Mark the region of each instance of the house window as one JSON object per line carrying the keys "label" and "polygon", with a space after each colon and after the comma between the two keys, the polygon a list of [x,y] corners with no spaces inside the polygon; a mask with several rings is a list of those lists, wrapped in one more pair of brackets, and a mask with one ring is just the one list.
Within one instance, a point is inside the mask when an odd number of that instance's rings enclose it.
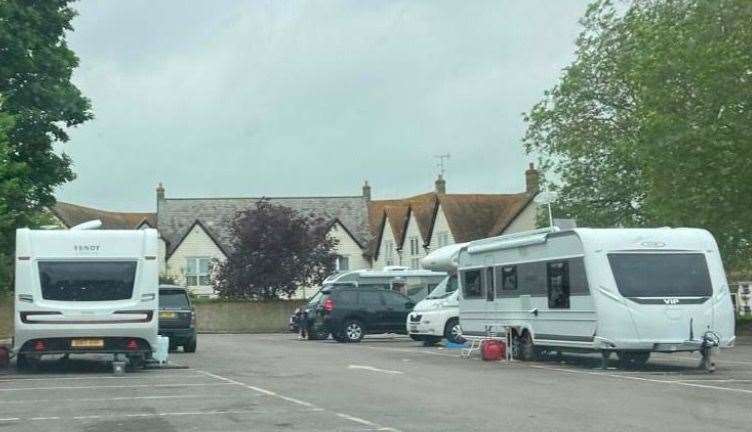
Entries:
{"label": "house window", "polygon": [[190,257],[186,259],[186,286],[210,286],[210,266],[211,258],[207,257]]}
{"label": "house window", "polygon": [[420,259],[418,258],[412,258],[410,267],[413,269],[419,269],[420,267]]}
{"label": "house window", "polygon": [[411,237],[410,240],[410,247],[411,255],[419,255],[420,251],[420,245],[419,238],[417,237]]}
{"label": "house window", "polygon": [[471,270],[463,272],[463,297],[466,299],[473,299],[482,298],[482,285],[481,270]]}
{"label": "house window", "polygon": [[336,269],[339,271],[345,271],[349,270],[349,257],[347,256],[338,256],[337,259],[336,265]]}
{"label": "house window", "polygon": [[394,245],[393,241],[387,241],[385,244],[385,257],[386,265],[393,265]]}
{"label": "house window", "polygon": [[438,246],[441,247],[447,246],[449,243],[449,237],[448,232],[439,232],[438,235]]}
{"label": "house window", "polygon": [[547,271],[548,307],[552,309],[568,309],[570,306],[569,262],[552,262],[547,264]]}

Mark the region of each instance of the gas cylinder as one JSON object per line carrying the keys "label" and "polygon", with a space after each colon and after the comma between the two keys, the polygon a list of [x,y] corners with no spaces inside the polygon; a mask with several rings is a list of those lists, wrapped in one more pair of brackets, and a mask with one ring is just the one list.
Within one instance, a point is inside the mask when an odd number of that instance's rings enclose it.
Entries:
{"label": "gas cylinder", "polygon": [[481,355],[483,360],[488,361],[498,361],[506,357],[506,345],[503,341],[493,340],[484,340],[481,344]]}

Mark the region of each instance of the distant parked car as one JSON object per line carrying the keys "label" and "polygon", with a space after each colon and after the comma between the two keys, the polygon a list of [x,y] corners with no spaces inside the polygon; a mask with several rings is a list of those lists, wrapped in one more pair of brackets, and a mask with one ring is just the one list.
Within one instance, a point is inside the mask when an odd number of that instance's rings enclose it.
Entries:
{"label": "distant parked car", "polygon": [[355,287],[349,285],[335,286],[324,286],[311,300],[306,307],[309,311],[309,318],[311,322],[311,333],[314,338],[323,338],[331,334],[338,342],[359,342],[367,334],[391,333],[406,334],[405,322],[408,315],[416,304],[408,297],[393,291],[388,291],[381,288]]}
{"label": "distant parked car", "polygon": [[197,348],[196,319],[196,314],[189,297],[185,288],[171,285],[161,285],[159,291],[159,334],[163,336],[169,337],[170,349],[174,351],[177,347],[182,346],[184,351],[190,353],[195,352]]}

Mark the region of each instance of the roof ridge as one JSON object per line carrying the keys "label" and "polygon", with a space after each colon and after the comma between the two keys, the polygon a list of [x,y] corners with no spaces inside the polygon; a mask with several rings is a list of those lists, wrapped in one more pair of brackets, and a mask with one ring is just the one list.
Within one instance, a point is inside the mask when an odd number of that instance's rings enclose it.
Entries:
{"label": "roof ridge", "polygon": [[336,196],[257,196],[235,197],[207,197],[199,198],[175,197],[165,198],[165,201],[176,200],[243,200],[254,199],[258,200],[263,199],[272,199],[276,200],[291,199],[313,199],[336,198],[365,198],[361,195],[341,195]]}

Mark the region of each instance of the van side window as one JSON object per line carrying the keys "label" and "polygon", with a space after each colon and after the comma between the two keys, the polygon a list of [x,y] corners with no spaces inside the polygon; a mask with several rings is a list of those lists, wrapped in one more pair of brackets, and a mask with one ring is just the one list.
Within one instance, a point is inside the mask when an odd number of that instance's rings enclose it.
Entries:
{"label": "van side window", "polygon": [[551,262],[547,264],[547,280],[548,302],[548,307],[552,309],[568,309],[570,306],[570,293],[569,270],[569,262]]}
{"label": "van side window", "polygon": [[481,274],[481,270],[471,270],[463,272],[463,297],[466,299],[471,299],[482,298]]}
{"label": "van side window", "polygon": [[487,267],[485,274],[485,285],[486,301],[494,301],[495,290],[494,271],[493,267]]}
{"label": "van side window", "polygon": [[501,287],[502,291],[517,291],[517,270],[516,266],[502,266],[500,271],[501,275]]}

